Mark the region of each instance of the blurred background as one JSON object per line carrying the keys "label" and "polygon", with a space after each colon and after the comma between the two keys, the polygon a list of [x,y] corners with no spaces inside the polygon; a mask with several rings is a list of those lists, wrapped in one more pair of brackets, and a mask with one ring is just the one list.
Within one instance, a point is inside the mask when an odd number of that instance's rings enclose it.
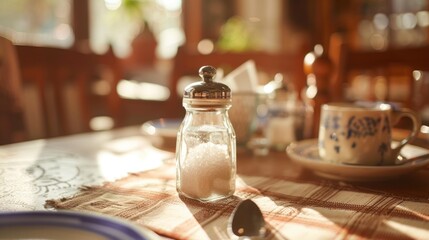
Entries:
{"label": "blurred background", "polygon": [[[255,60],[261,86],[268,83],[281,73],[284,86],[299,100],[313,105],[316,114],[319,105],[330,100],[353,101],[359,100],[387,101],[419,111],[425,125],[429,123],[429,49],[429,5],[427,0],[299,0],[110,0],[1,0],[0,5],[0,34],[4,39],[0,47],[0,120],[2,144],[31,139],[54,137],[82,132],[103,130],[138,124],[157,118],[182,118],[184,113],[181,103],[181,94],[185,85],[196,80],[199,66],[210,64],[223,69],[225,75],[249,59]],[[364,60],[367,53],[372,60]],[[355,69],[353,61],[360,62]]]}

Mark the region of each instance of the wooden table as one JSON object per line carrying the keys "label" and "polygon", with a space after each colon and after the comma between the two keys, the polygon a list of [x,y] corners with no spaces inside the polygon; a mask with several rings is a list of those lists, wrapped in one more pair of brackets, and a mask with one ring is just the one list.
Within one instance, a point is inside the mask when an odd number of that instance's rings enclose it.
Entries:
{"label": "wooden table", "polygon": [[107,181],[112,181],[127,176],[129,172],[138,172],[159,167],[165,159],[171,159],[175,156],[172,152],[160,150],[153,147],[150,141],[141,135],[139,127],[129,127],[112,131],[88,133],[50,139],[44,139],[0,146],[0,210],[36,210],[45,209],[44,204],[47,199],[54,199],[72,195],[83,185],[97,185]]}
{"label": "wooden table", "polygon": [[[0,210],[44,209],[44,203],[45,199],[62,197],[75,193],[80,186],[99,184],[126,176],[130,172],[136,172],[152,169],[162,165],[164,161],[174,161],[174,143],[170,141],[166,147],[160,143],[160,139],[144,136],[138,126],[134,126],[110,131],[81,134],[58,138],[38,140],[0,146]],[[237,170],[238,174],[274,177],[288,177],[305,179],[309,181],[321,181],[337,183],[338,181],[321,178],[310,171],[290,160],[285,152],[272,151],[266,156],[255,156],[249,151],[239,149],[237,160]],[[363,187],[402,195],[429,198],[429,166],[411,174],[397,179],[384,182],[352,183]],[[422,136],[413,144],[429,148],[429,136]],[[396,133],[395,137],[399,138],[402,133]]]}
{"label": "wooden table", "polygon": [[[138,126],[109,131],[81,134],[58,138],[39,140],[0,146],[0,211],[37,210],[45,209],[45,201],[49,199],[57,199],[71,196],[79,191],[79,187],[99,185],[107,181],[113,181],[124,177],[133,172],[139,172],[157,168],[166,164],[174,164],[175,159],[173,141],[166,145],[160,145],[161,139],[154,137],[144,136]],[[322,178],[289,159],[285,152],[271,152],[266,156],[255,156],[249,151],[240,149],[237,158],[237,171],[239,175],[261,176],[288,179],[295,179],[315,183],[322,183],[326,186],[335,185],[349,185],[357,189],[364,189],[373,192],[382,192],[406,198],[418,198],[429,199],[429,167],[427,166],[409,175],[385,182],[354,183],[342,182]],[[425,135],[413,143],[428,148],[429,146],[429,138]]]}

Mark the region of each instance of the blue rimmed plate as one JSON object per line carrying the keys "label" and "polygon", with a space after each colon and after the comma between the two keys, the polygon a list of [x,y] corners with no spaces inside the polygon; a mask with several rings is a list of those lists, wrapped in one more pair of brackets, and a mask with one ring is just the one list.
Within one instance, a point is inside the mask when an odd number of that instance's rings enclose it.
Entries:
{"label": "blue rimmed plate", "polygon": [[[405,163],[394,165],[382,166],[355,165],[336,163],[326,162],[321,159],[318,152],[318,148],[317,139],[309,139],[289,144],[287,149],[287,153],[291,160],[314,172],[315,174],[326,178],[338,180],[358,182],[387,180],[410,173],[424,167],[429,164],[429,156],[426,155],[429,151],[428,149],[409,144],[403,147],[400,154],[405,157]],[[422,157],[414,161],[407,162],[407,159],[418,157],[418,156],[422,156]]]}
{"label": "blue rimmed plate", "polygon": [[126,221],[104,215],[70,211],[25,211],[21,212],[6,212],[0,213],[0,239],[72,239],[91,240],[95,239],[112,240],[147,240],[158,239],[157,235],[149,230],[132,224]]}

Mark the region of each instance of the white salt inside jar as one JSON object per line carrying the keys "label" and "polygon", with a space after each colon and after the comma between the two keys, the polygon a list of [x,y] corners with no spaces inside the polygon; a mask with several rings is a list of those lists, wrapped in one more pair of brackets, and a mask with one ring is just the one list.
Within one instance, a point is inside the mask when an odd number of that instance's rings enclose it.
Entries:
{"label": "white salt inside jar", "polygon": [[227,195],[231,190],[231,184],[233,184],[233,179],[231,161],[227,146],[226,144],[215,144],[211,142],[202,143],[190,149],[183,166],[182,167],[181,179],[180,183],[182,191],[190,197],[201,199],[206,199],[210,198],[214,195]]}

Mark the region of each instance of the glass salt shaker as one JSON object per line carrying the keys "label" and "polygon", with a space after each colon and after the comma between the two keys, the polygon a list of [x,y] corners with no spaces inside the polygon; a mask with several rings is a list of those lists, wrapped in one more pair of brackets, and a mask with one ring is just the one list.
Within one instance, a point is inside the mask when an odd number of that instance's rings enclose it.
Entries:
{"label": "glass salt shaker", "polygon": [[204,66],[199,69],[199,74],[203,81],[196,82],[189,85],[184,89],[183,105],[186,110],[186,114],[181,125],[177,136],[176,153],[176,185],[179,195],[205,202],[212,201],[228,197],[234,194],[235,189],[236,167],[236,138],[234,130],[228,116],[228,110],[231,106],[231,90],[227,85],[213,81],[216,74],[216,69],[210,66]]}

